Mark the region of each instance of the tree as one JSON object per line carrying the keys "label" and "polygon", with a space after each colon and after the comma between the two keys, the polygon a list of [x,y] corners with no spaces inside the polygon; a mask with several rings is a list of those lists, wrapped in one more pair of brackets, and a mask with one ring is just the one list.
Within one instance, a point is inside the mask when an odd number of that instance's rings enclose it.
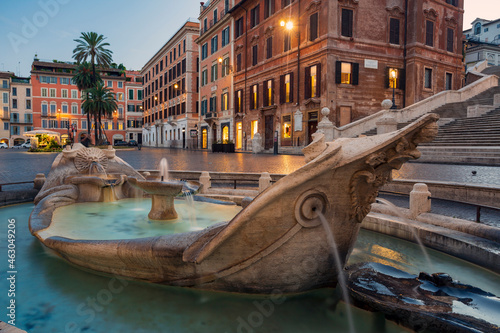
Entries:
{"label": "tree", "polygon": [[[92,69],[92,65],[88,62],[85,61],[79,64],[78,64],[75,70],[75,74],[73,78],[73,82],[75,83],[77,87],[80,92],[84,92],[90,88],[94,86],[94,75]],[[90,129],[91,124],[90,119],[90,113],[86,113],[87,115],[87,121],[88,133],[91,133]],[[101,81],[99,73],[96,73],[97,81]],[[94,119],[96,123],[97,125],[97,119]],[[97,141],[97,135],[96,138]],[[83,95],[82,98],[83,100]]]}
{"label": "tree", "polygon": [[[73,58],[79,63],[86,62],[90,57],[90,62],[92,69],[93,87],[98,83],[98,75],[96,69],[96,65],[102,68],[110,68],[112,61],[112,51],[108,49],[109,43],[105,42],[104,43],[105,37],[94,32],[81,33],[80,38],[73,40],[78,43],[76,48],[73,51]],[[96,144],[100,143],[100,136],[97,135],[98,131],[101,132],[100,114],[97,114],[95,124],[96,129]]]}
{"label": "tree", "polygon": [[[105,86],[102,81],[98,81],[94,87],[88,89],[84,97],[83,101],[82,108],[84,112],[93,114],[96,120],[96,123],[101,124],[101,115],[111,116],[115,110],[116,111],[118,107],[116,99],[114,94],[111,89]],[[97,124],[95,130],[96,134],[96,139],[97,137]],[[100,143],[100,137],[99,140]]]}

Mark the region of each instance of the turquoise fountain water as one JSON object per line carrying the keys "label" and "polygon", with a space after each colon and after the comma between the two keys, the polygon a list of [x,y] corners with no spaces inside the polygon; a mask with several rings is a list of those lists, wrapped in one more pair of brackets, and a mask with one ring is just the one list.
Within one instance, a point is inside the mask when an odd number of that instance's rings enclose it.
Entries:
{"label": "turquoise fountain water", "polygon": [[[345,303],[337,303],[336,290],[324,289],[297,295],[282,295],[278,293],[264,297],[212,292],[182,288],[168,287],[119,279],[113,276],[100,276],[72,266],[48,252],[28,231],[28,217],[34,205],[26,204],[0,208],[1,220],[16,219],[17,272],[17,287],[16,294],[18,327],[31,333],[62,332],[132,332],[136,333],[169,332],[348,332]],[[361,230],[348,264],[367,262],[383,263],[413,274],[430,270],[417,245],[380,234]],[[472,284],[496,295],[500,295],[500,276],[489,271],[439,252],[428,250],[436,271],[444,271],[466,283]],[[356,332],[409,332],[405,329],[376,314],[352,307]],[[297,267],[292,271],[282,273],[291,275],[298,274],[309,267]],[[7,272],[7,260],[0,260],[0,271]],[[1,292],[0,304],[7,304],[7,293]],[[0,290],[8,290],[7,280],[1,279]],[[0,239],[6,239],[7,228],[0,228]],[[1,241],[1,253],[6,253],[7,245]],[[0,320],[8,321],[4,311],[0,316]]]}

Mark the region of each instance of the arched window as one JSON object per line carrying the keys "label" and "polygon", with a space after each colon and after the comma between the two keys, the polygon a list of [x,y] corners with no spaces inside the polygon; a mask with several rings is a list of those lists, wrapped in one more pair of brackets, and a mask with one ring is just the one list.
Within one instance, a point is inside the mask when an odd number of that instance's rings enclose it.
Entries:
{"label": "arched window", "polygon": [[474,29],[474,34],[476,35],[481,34],[481,23],[479,22],[475,24]]}

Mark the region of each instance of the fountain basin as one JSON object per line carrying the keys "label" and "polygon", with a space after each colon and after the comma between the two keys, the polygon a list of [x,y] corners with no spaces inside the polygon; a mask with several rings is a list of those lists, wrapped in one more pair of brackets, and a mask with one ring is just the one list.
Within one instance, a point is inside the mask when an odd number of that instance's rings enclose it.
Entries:
{"label": "fountain basin", "polygon": [[[175,209],[174,202],[174,197],[179,196],[188,182],[175,180],[162,181],[150,180],[142,180],[132,177],[127,179],[131,185],[151,195],[152,199],[152,204],[151,209],[148,215],[149,219],[159,221],[168,221],[172,222],[178,218],[178,215]],[[201,185],[196,186],[195,182],[191,182],[186,191],[193,192],[197,192],[200,186]]]}
{"label": "fountain basin", "polygon": [[[299,292],[319,288],[336,286],[338,273],[318,212],[325,216],[326,221],[333,234],[340,259],[339,267],[343,267],[356,241],[361,222],[368,213],[377,196],[378,190],[388,179],[392,170],[400,168],[404,162],[421,156],[416,146],[422,142],[429,142],[437,133],[437,115],[429,114],[398,131],[377,136],[352,139],[344,138],[326,143],[322,135],[317,136],[306,153],[306,160],[311,161],[298,170],[277,182],[259,195],[230,221],[212,225],[203,230],[172,235],[124,240],[77,240],[57,236],[43,237],[42,231],[50,226],[56,208],[53,204],[56,200],[60,206],[75,204],[74,193],[65,188],[55,189],[36,205],[30,220],[31,232],[46,245],[74,264],[102,272],[155,283],[215,290],[255,293],[271,293],[277,289],[284,293]],[[293,275],[287,274],[298,267],[308,267]]]}

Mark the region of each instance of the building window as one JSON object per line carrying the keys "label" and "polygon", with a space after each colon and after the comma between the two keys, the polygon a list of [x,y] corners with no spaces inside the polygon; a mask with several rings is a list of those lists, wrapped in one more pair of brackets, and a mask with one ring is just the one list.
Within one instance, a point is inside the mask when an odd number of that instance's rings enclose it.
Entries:
{"label": "building window", "polygon": [[447,31],[447,51],[450,52],[454,52],[454,30],[450,28],[448,28]]}
{"label": "building window", "polygon": [[226,77],[224,76],[229,75],[230,66],[229,63],[229,57],[227,57],[223,59],[222,64],[221,73],[221,77]]}
{"label": "building window", "polygon": [[425,68],[424,75],[424,88],[428,89],[432,89],[432,69],[429,68]]}
{"label": "building window", "polygon": [[221,111],[225,111],[228,110],[228,102],[229,104],[228,98],[229,94],[226,92],[221,95]]}
{"label": "building window", "polygon": [[208,43],[206,43],[202,45],[202,52],[201,59],[204,60],[208,55]]}
{"label": "building window", "polygon": [[286,52],[290,50],[291,48],[291,32],[288,31],[284,33],[284,52]]}
{"label": "building window", "polygon": [[272,56],[272,45],[273,39],[274,38],[270,37],[266,39],[266,59],[270,59]]}
{"label": "building window", "polygon": [[243,17],[242,17],[235,21],[235,38],[237,38],[241,36],[244,32]]}
{"label": "building window", "polygon": [[216,24],[218,19],[218,12],[216,8],[213,12],[213,20],[214,24]]}
{"label": "building window", "polygon": [[211,54],[213,54],[218,51],[218,35],[215,35],[211,40]]}
{"label": "building window", "polygon": [[117,96],[117,100],[119,101],[123,101],[123,93],[118,93]]}
{"label": "building window", "polygon": [[446,73],[445,76],[445,85],[446,83],[445,89],[448,90],[452,90],[452,81],[453,77],[452,73]]}
{"label": "building window", "polygon": [[62,89],[61,92],[61,97],[64,98],[68,98],[68,90],[66,89]]}
{"label": "building window", "polygon": [[47,97],[47,88],[41,88],[41,96],[43,97]]}
{"label": "building window", "polygon": [[341,12],[341,35],[345,37],[352,37],[353,35],[353,10],[343,8]]}
{"label": "building window", "polygon": [[282,75],[280,78],[280,104],[292,102],[293,100],[293,73],[288,73],[290,74]]}
{"label": "building window", "polygon": [[274,14],[275,8],[275,4],[274,6],[275,0],[265,0],[264,3],[264,18],[266,19],[272,15]]}
{"label": "building window", "polygon": [[359,77],[359,63],[353,63],[337,61],[336,64],[336,84],[345,84],[358,85]]}
{"label": "building window", "polygon": [[12,102],[12,107],[13,109],[17,109],[17,99],[13,99]]}
{"label": "building window", "polygon": [[71,90],[71,98],[74,99],[78,99],[78,90]]}
{"label": "building window", "polygon": [[274,104],[274,91],[273,87],[274,83],[272,79],[264,82],[263,87],[263,105],[266,106],[270,106]]}
{"label": "building window", "polygon": [[72,105],[71,108],[71,113],[74,114],[78,114],[78,105]]}
{"label": "building window", "polygon": [[213,63],[215,64],[212,64],[211,69],[211,82],[213,82],[217,80],[218,72],[217,67],[217,63]]}
{"label": "building window", "polygon": [[68,78],[60,78],[60,83],[65,85],[69,85],[70,83],[70,79]]}
{"label": "building window", "polygon": [[305,80],[306,78],[305,97],[307,98],[311,98],[320,97],[320,85],[321,79],[320,81],[321,73],[321,64],[318,64],[313,66],[309,67],[306,68],[306,75]]}
{"label": "building window", "polygon": [[30,88],[26,88],[26,97],[31,97],[31,89]]}
{"label": "building window", "polygon": [[429,20],[426,20],[426,40],[425,44],[432,47],[434,44],[434,22]]}
{"label": "building window", "polygon": [[241,71],[242,67],[242,60],[241,62],[242,58],[241,53],[239,53],[236,57],[236,70],[237,72]]}
{"label": "building window", "polygon": [[62,106],[62,113],[67,114],[68,112],[68,105],[64,104]]}
{"label": "building window", "polygon": [[201,86],[203,86],[207,84],[208,82],[208,70],[206,69],[205,68],[202,72],[202,79]]}
{"label": "building window", "polygon": [[294,0],[282,0],[282,8],[283,8],[290,5],[293,1],[294,3]]}
{"label": "building window", "polygon": [[257,120],[253,120],[252,122],[251,120],[251,139],[253,139],[255,134],[258,133],[258,122]]}
{"label": "building window", "polygon": [[12,96],[17,96],[17,88],[16,87],[12,87]]}
{"label": "building window", "polygon": [[30,110],[31,108],[31,100],[26,100],[26,109]]}
{"label": "building window", "polygon": [[212,112],[215,112],[216,110],[217,98],[216,96],[212,96],[211,98],[210,96],[210,110],[208,111]]}
{"label": "building window", "polygon": [[390,18],[390,34],[389,43],[399,45],[400,43],[400,20],[395,18]]}
{"label": "building window", "polygon": [[260,14],[260,5],[257,5],[257,6],[250,10],[250,27],[252,28],[259,24]]}
{"label": "building window", "polygon": [[458,0],[446,0],[446,3],[449,4],[450,4],[456,7],[458,6]]}
{"label": "building window", "polygon": [[235,109],[235,113],[243,112],[242,111],[242,90],[237,90],[235,94],[235,106],[234,104]]}
{"label": "building window", "polygon": [[222,139],[223,143],[227,143],[229,140],[229,127],[228,125],[224,125],[222,128]]}
{"label": "building window", "polygon": [[50,97],[56,97],[56,89],[51,88],[50,91]]}
{"label": "building window", "polygon": [[252,66],[253,66],[257,65],[258,61],[258,45],[254,45],[253,47],[252,45]]}
{"label": "building window", "polygon": [[201,115],[204,116],[207,112],[207,102],[206,98],[201,101]]}
{"label": "building window", "polygon": [[250,109],[252,110],[257,108],[258,106],[258,84],[257,84],[250,87],[250,96],[251,94],[250,103]]}
{"label": "building window", "polygon": [[310,41],[314,41],[318,36],[318,13],[315,13],[310,16],[310,21],[309,30],[310,28],[309,39]]}
{"label": "building window", "polygon": [[112,88],[113,86],[113,85],[112,81],[109,81],[108,79],[107,83],[107,87]]}
{"label": "building window", "polygon": [[129,89],[129,100],[133,100],[134,98],[134,91],[133,89]]}
{"label": "building window", "polygon": [[227,27],[222,31],[221,46],[222,47],[226,46],[230,42],[229,27]]}
{"label": "building window", "polygon": [[46,104],[42,104],[42,116],[48,116],[48,105]]}

